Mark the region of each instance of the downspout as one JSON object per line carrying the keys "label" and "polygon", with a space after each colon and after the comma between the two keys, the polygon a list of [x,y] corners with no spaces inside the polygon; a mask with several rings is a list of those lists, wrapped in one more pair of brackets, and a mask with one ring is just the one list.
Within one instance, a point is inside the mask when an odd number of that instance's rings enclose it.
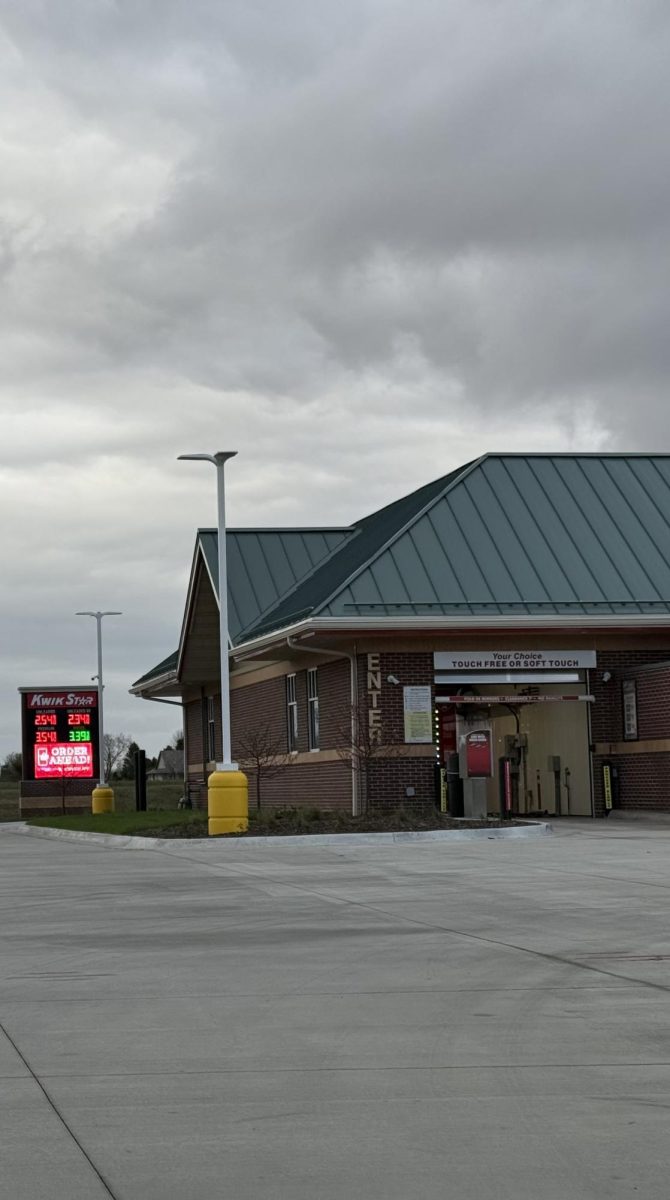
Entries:
{"label": "downspout", "polygon": [[351,717],[351,781],[352,797],[351,806],[352,816],[360,816],[359,781],[359,767],[356,749],[357,739],[356,719],[358,698],[357,691],[357,664],[355,652],[344,651],[336,652],[320,648],[314,645],[306,646],[302,643],[297,643],[291,636],[287,636],[286,642],[290,649],[301,652],[305,652],[340,660],[348,657],[350,664],[350,695]]}

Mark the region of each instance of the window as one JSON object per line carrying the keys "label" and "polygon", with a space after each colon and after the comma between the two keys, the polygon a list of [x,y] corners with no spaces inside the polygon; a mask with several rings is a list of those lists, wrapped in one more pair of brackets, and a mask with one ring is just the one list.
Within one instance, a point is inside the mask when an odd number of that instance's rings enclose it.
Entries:
{"label": "window", "polygon": [[216,730],[214,697],[208,695],[207,700],[207,719],[208,741],[208,761],[216,762]]}
{"label": "window", "polygon": [[298,738],[298,708],[296,696],[296,674],[286,676],[287,732],[287,740],[289,753],[297,750]]}
{"label": "window", "polygon": [[307,675],[308,717],[308,728],[309,750],[319,750],[319,709],[318,686],[318,668],[308,670]]}

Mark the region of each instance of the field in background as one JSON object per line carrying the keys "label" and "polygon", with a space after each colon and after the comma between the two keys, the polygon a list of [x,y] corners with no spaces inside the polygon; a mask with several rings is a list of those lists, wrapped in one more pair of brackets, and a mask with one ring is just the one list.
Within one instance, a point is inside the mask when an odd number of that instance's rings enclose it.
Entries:
{"label": "field in background", "polygon": [[[147,786],[147,810],[156,811],[176,810],[178,802],[184,792],[183,781],[150,783]],[[0,782],[0,821],[19,820],[18,806],[19,786],[18,782]],[[135,808],[134,783],[131,779],[113,782],[116,812],[132,812]]]}

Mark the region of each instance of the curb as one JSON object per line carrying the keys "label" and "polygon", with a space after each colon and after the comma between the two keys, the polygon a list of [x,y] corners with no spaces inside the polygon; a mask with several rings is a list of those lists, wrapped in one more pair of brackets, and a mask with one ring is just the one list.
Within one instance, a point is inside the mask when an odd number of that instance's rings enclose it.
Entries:
{"label": "curb", "polygon": [[553,830],[549,822],[537,823],[505,829],[496,827],[478,829],[409,831],[370,833],[315,834],[255,837],[164,839],[143,836],[119,835],[30,826],[23,823],[13,823],[6,828],[14,834],[85,843],[118,849],[161,850],[188,847],[200,849],[224,846],[255,849],[263,847],[328,847],[345,846],[350,847],[392,844],[469,841],[478,840],[524,840],[552,834]]}

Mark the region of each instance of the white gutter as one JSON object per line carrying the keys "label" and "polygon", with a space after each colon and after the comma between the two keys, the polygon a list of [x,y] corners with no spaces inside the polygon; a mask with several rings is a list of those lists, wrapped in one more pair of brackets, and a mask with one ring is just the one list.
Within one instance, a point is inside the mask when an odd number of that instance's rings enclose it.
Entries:
{"label": "white gutter", "polygon": [[[141,686],[133,685],[129,690],[129,694],[142,698],[151,699],[154,697],[148,697],[144,695],[145,691],[155,689],[157,685],[161,688],[168,684],[172,685],[179,683],[178,677],[176,671],[172,671],[153,678],[147,681]],[[172,703],[180,703],[177,700]]]}
{"label": "white gutter", "polygon": [[352,816],[360,816],[360,805],[358,779],[359,773],[356,749],[357,693],[357,666],[355,653],[346,651],[336,652],[329,650],[325,650],[312,644],[307,646],[302,643],[296,643],[291,636],[286,636],[286,642],[288,647],[294,651],[305,652],[340,660],[344,657],[348,658],[350,663],[350,695],[351,717],[351,776],[352,798]]}
{"label": "white gutter", "polygon": [[481,630],[503,631],[557,629],[603,630],[629,627],[647,629],[664,628],[670,631],[670,613],[659,616],[643,613],[594,616],[583,614],[548,614],[540,616],[535,614],[475,616],[471,615],[456,616],[366,617],[353,618],[347,617],[330,618],[308,617],[288,626],[251,639],[235,647],[232,652],[235,658],[242,659],[256,655],[259,651],[301,633],[364,633],[368,631],[382,633],[424,631],[451,633]]}

